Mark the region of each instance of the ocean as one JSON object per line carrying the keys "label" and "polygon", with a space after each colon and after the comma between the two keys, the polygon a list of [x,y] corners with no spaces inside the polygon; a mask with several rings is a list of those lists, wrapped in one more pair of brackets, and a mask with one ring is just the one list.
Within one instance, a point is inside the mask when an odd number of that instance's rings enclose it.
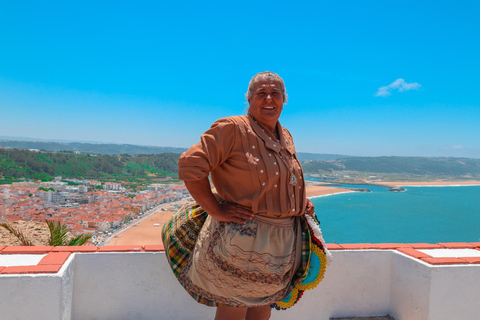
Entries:
{"label": "ocean", "polygon": [[391,192],[385,187],[366,185],[343,185],[347,187],[371,189],[372,193],[353,192],[313,198],[316,213],[321,223],[322,233],[327,243],[426,243],[451,242],[480,242],[480,186],[404,187],[406,192]]}

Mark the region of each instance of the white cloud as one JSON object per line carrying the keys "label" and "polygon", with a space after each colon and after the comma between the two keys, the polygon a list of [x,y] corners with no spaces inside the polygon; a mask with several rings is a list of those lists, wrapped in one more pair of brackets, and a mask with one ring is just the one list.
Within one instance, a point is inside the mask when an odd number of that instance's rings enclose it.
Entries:
{"label": "white cloud", "polygon": [[467,149],[461,144],[458,144],[456,145],[442,146],[441,149],[445,151],[451,151],[459,150],[463,150]]}
{"label": "white cloud", "polygon": [[375,94],[376,97],[385,97],[390,95],[392,91],[396,89],[400,92],[411,90],[419,90],[421,86],[421,85],[416,82],[412,83],[406,83],[404,79],[400,78],[390,84],[386,86],[380,87]]}

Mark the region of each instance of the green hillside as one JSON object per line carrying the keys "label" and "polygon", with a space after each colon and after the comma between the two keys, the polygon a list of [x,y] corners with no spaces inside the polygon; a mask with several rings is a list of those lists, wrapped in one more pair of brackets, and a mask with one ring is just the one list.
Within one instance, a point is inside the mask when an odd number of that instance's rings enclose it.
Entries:
{"label": "green hillside", "polygon": [[358,157],[354,158],[349,158],[326,161],[308,161],[303,164],[303,168],[307,174],[321,174],[349,172],[360,172],[373,174],[400,175],[443,177],[470,178],[480,178],[480,159],[464,158],[428,157]]}
{"label": "green hillside", "polygon": [[141,177],[162,177],[171,176],[175,177],[178,171],[177,166],[177,162],[179,154],[173,153],[168,153],[145,155],[93,155],[75,154],[71,152],[36,152],[23,149],[0,149],[0,174],[5,180],[9,180],[21,178],[51,180],[52,177],[60,175],[66,177],[76,178],[115,179],[121,179]]}
{"label": "green hillside", "polygon": [[68,142],[33,141],[12,140],[0,139],[0,147],[16,149],[36,149],[55,152],[66,151],[76,151],[87,154],[105,154],[113,155],[128,154],[132,155],[137,154],[150,154],[173,153],[181,153],[185,151],[185,148],[166,147],[148,146],[143,146],[127,144],[98,144],[90,143]]}
{"label": "green hillside", "polygon": [[[143,154],[135,155],[123,154],[119,155],[107,154],[90,155],[86,154],[76,154],[70,151],[56,152],[50,152],[42,151],[38,152],[21,149],[0,149],[0,177],[7,181],[22,178],[49,180],[53,177],[59,175],[72,178],[89,178],[107,180],[116,179],[133,181],[139,179],[150,181],[155,178],[176,177],[178,172],[177,164],[179,153]],[[329,160],[315,160],[301,161],[306,174],[375,175],[394,177],[441,178],[480,179],[480,159],[462,158],[456,158],[398,157],[357,157]]]}

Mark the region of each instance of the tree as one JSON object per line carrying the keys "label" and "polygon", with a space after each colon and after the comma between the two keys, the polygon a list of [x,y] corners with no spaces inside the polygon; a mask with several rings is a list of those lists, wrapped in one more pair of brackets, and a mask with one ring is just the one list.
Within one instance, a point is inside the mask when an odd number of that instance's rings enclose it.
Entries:
{"label": "tree", "polygon": [[75,237],[68,242],[68,234],[67,236],[68,231],[67,226],[58,222],[53,222],[46,220],[48,226],[50,231],[50,237],[48,245],[52,246],[80,246],[86,243],[93,235],[89,233],[87,234],[83,234],[79,236]]}
{"label": "tree", "polygon": [[[87,241],[91,239],[93,235],[89,233],[78,236],[68,240],[68,231],[67,226],[59,222],[53,222],[46,220],[50,232],[50,236],[48,241],[48,245],[53,246],[79,246],[84,245]],[[34,246],[33,242],[24,235],[21,231],[14,228],[11,224],[7,223],[0,223],[0,225],[11,233],[21,241],[22,245],[27,246]]]}

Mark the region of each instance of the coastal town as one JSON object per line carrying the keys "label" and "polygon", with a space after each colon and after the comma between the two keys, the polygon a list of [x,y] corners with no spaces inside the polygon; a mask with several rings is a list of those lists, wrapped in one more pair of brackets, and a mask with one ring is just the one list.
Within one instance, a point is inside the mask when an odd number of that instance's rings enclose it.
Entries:
{"label": "coastal town", "polygon": [[[59,175],[51,181],[41,182],[23,181],[0,185],[0,222],[7,222],[14,225],[37,245],[44,245],[49,233],[45,220],[59,222],[67,227],[72,236],[91,234],[92,238],[85,244],[95,246],[145,243],[154,244],[162,244],[158,230],[175,211],[184,203],[193,200],[183,183],[171,181],[167,183],[155,183],[147,185],[140,191],[129,190],[116,182],[103,182],[86,179],[63,179]],[[369,190],[347,187],[337,188],[336,183],[307,181],[307,197],[315,197],[346,192],[366,192]],[[394,191],[402,191],[401,185],[479,185],[479,181],[460,182],[444,181],[418,182],[395,182],[369,181],[364,183],[387,186]],[[21,245],[20,240],[3,228],[0,228],[0,245]]]}
{"label": "coastal town", "polygon": [[[127,191],[120,183],[102,182],[91,180],[64,180],[60,177],[56,177],[53,181],[45,182],[17,182],[12,184],[0,185],[0,221],[17,222],[36,222],[44,224],[46,220],[63,223],[74,236],[87,233],[92,234],[91,244],[96,245],[116,231],[138,219],[153,212],[157,209],[161,210],[162,205],[175,203],[190,196],[183,184],[150,184],[146,190],[135,192]],[[42,236],[34,231],[32,237],[41,237]],[[40,231],[39,227],[34,229]]]}

